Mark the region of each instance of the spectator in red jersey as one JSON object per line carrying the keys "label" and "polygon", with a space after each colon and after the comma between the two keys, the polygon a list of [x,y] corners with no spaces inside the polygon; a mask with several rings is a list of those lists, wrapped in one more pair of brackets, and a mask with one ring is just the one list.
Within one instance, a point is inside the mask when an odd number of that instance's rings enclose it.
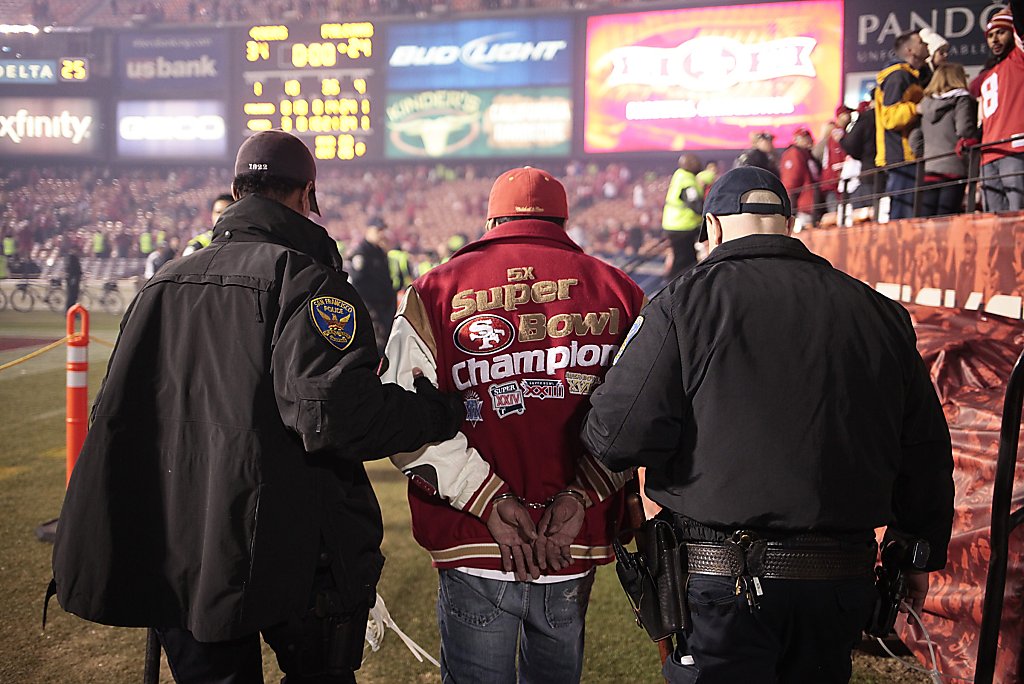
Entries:
{"label": "spectator in red jersey", "polygon": [[[982,142],[982,160],[983,192],[987,211],[1021,211],[1024,206],[1024,112],[1024,50],[1020,38],[1024,33],[1024,0],[1012,0],[1011,9],[1004,9],[993,16],[987,27],[987,35],[1014,30],[1018,38],[1009,46],[1007,56],[989,70],[981,84]],[[1012,139],[1007,142],[996,144],[998,141]]]}
{"label": "spectator in red jersey", "polygon": [[841,141],[845,136],[852,119],[852,110],[844,105],[840,105],[835,112],[835,118],[829,122],[827,133],[819,143],[821,147],[821,184],[820,189],[826,212],[835,212],[838,206],[839,180],[843,167],[848,155],[841,145]]}
{"label": "spectator in red jersey", "polygon": [[924,97],[918,105],[921,121],[920,131],[923,142],[921,156],[925,157],[925,182],[927,188],[922,195],[919,215],[925,217],[959,213],[962,207],[965,185],[961,182],[967,175],[967,157],[951,153],[977,143],[977,103],[967,90],[966,74],[962,65],[947,62],[937,68],[924,92]]}
{"label": "spectator in red jersey", "polygon": [[981,97],[981,86],[991,69],[1009,55],[1013,46],[1013,32],[1012,21],[1009,26],[1004,20],[994,22],[990,20],[986,29],[986,41],[991,54],[980,72],[969,84],[969,93],[979,101]]}
{"label": "spectator in red jersey", "polygon": [[814,215],[817,209],[816,183],[820,175],[820,165],[812,154],[813,140],[811,132],[805,128],[799,128],[794,133],[793,141],[782,154],[780,162],[781,171],[780,178],[789,193],[791,204],[796,214],[795,232],[814,224]]}

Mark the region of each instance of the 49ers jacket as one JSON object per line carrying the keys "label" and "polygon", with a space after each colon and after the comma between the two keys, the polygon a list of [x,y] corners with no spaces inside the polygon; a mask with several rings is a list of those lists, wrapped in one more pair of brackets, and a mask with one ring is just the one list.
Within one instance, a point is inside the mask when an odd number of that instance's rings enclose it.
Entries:
{"label": "49ers jacket", "polygon": [[99,623],[124,626],[184,627],[202,641],[229,640],[304,613],[307,607],[316,566],[322,551],[330,554],[333,574],[350,608],[371,598],[383,564],[381,513],[361,462],[450,437],[451,418],[439,404],[378,380],[375,370],[379,360],[367,311],[341,270],[337,249],[321,227],[273,200],[250,195],[224,211],[211,246],[168,264],[138,294],[127,313],[93,412],[91,429],[73,473],[61,515],[53,560],[58,599],[65,610]]}
{"label": "49ers jacket", "polygon": [[[594,506],[588,507],[584,524],[572,547],[574,563],[557,574],[575,574],[612,559],[611,536],[622,519],[621,487],[628,475],[612,473],[585,451],[579,437],[580,422],[589,405],[589,395],[600,382],[644,298],[641,289],[621,271],[587,255],[557,225],[546,221],[527,219],[504,223],[457,252],[454,258],[413,282],[395,322],[386,353],[390,366],[382,378],[409,387],[417,366],[444,391],[462,392],[468,417],[453,440],[391,459],[410,479],[409,496],[414,537],[431,555],[435,566],[501,570],[499,550],[484,523],[495,495],[510,491],[531,504],[542,504],[569,485],[586,491]],[[533,510],[536,522],[543,512],[539,506]]]}

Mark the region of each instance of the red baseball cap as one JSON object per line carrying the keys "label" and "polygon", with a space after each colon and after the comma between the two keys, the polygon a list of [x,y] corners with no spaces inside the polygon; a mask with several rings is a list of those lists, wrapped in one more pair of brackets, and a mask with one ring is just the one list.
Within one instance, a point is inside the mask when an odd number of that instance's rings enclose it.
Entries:
{"label": "red baseball cap", "polygon": [[490,191],[487,215],[487,219],[512,216],[537,217],[568,218],[567,198],[564,186],[549,173],[543,170],[527,166],[506,171],[497,178]]}

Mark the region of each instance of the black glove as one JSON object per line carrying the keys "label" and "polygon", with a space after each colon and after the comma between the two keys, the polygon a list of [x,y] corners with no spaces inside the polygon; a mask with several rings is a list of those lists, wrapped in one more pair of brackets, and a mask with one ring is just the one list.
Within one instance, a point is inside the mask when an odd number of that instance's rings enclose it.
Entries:
{"label": "black glove", "polygon": [[413,382],[417,395],[434,403],[439,414],[437,425],[438,435],[438,441],[450,440],[458,432],[465,417],[465,408],[463,400],[459,394],[451,393],[441,393],[430,380],[423,376],[418,376]]}

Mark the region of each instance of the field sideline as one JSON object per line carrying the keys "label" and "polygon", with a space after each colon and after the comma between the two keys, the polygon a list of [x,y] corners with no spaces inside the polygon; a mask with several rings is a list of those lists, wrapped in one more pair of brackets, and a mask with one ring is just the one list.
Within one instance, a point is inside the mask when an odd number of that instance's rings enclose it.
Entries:
{"label": "field sideline", "polygon": [[[64,491],[64,347],[0,373],[0,607],[0,683],[23,684],[133,683],[141,681],[145,630],[98,626],[63,612],[55,600],[51,602],[46,631],[40,629],[43,593],[50,578],[50,545],[35,540],[34,527],[58,515]],[[438,652],[435,616],[436,576],[425,553],[412,541],[405,495],[405,478],[386,461],[367,464],[384,513],[386,565],[379,590],[397,624],[430,653]],[[610,565],[599,571],[589,610],[584,682],[660,682],[657,649],[634,623]],[[394,633],[387,633],[381,651],[366,655],[358,680],[370,683],[440,682],[438,672],[428,663],[418,663]],[[63,317],[46,311],[24,314],[0,310],[0,338],[58,339],[64,335]],[[855,655],[853,683],[864,684],[890,682],[928,682],[927,676],[911,673],[892,661],[861,653]],[[101,344],[90,345],[89,396],[95,395],[104,374],[109,349]],[[92,317],[92,335],[113,342],[119,320],[103,314]],[[0,339],[0,364],[12,361],[43,345],[6,350]],[[268,684],[281,678],[271,651],[264,649],[265,674]],[[161,666],[161,682],[172,682],[166,663]]]}

